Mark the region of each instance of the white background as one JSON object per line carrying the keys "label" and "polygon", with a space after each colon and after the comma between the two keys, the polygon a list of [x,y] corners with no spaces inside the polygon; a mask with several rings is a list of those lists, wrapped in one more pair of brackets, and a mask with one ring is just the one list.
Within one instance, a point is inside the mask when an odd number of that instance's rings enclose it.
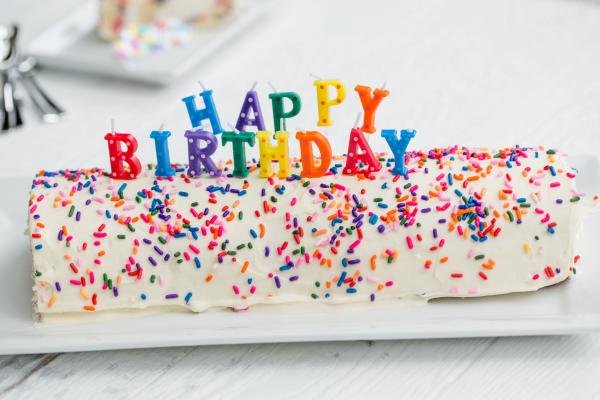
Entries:
{"label": "white background", "polygon": [[[476,1],[327,1],[277,2],[263,20],[186,77],[163,89],[125,82],[44,71],[39,80],[69,110],[67,119],[56,125],[41,125],[28,113],[26,128],[0,137],[0,176],[30,176],[39,169],[108,165],[103,136],[114,117],[118,131],[132,132],[139,138],[141,160],[154,161],[153,144],[146,136],[163,123],[174,135],[170,143],[172,161],[186,161],[185,141],[179,139],[190,124],[181,98],[199,91],[198,79],[213,90],[223,123],[235,123],[244,94],[256,79],[268,127],[272,125],[268,97],[270,80],[279,91],[296,90],[304,100],[302,114],[287,123],[289,128],[313,129],[317,116],[311,74],[345,81],[348,99],[331,112],[335,125],[326,131],[337,153],[345,150],[347,133],[361,107],[353,88],[356,83],[377,86],[385,82],[392,94],[379,106],[377,128],[414,128],[419,132],[410,147],[426,148],[453,144],[499,146],[544,144],[575,153],[597,153],[600,142],[600,2],[589,0]],[[0,356],[0,398],[55,398],[108,397],[115,399],[135,397],[169,398],[193,394],[199,398],[342,398],[378,396],[388,398],[600,398],[600,338],[599,334],[564,337],[502,338],[411,341],[223,346],[31,356]],[[25,25],[25,40],[29,40],[79,2],[75,0],[0,0],[0,22],[19,20]],[[377,149],[385,150],[385,142],[377,136],[369,141]]]}

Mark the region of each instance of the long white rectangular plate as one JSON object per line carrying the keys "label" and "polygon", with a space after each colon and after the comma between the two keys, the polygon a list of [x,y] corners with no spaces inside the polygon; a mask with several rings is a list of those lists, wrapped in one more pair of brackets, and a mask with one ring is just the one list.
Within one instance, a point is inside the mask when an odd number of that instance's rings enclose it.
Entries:
{"label": "long white rectangular plate", "polygon": [[[78,318],[67,317],[47,324],[33,324],[31,305],[31,258],[27,238],[24,234],[30,178],[2,178],[0,182],[2,193],[0,197],[0,354],[12,354],[196,345],[269,342],[395,339],[570,334],[600,330],[600,266],[597,255],[600,236],[600,215],[587,215],[577,248],[582,257],[577,267],[577,275],[566,282],[535,292],[471,299],[456,299],[438,300],[425,304],[396,301],[368,304],[333,306],[308,304],[295,306],[261,306],[242,312],[215,310],[199,314],[184,312],[163,313],[159,311],[115,315],[111,318],[86,314]],[[578,189],[591,194],[600,192],[600,163],[596,156],[571,157],[572,164],[580,169]]]}

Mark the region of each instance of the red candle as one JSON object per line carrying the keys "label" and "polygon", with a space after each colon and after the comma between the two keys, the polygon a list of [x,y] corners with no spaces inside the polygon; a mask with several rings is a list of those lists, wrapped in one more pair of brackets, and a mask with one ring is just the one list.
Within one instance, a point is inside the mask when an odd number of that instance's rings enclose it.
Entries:
{"label": "red candle", "polygon": [[346,164],[342,172],[347,175],[355,175],[361,173],[367,174],[381,170],[381,165],[376,158],[365,137],[361,130],[358,128],[354,128],[351,130],[347,155]]}
{"label": "red candle", "polygon": [[[116,133],[112,132],[105,135],[105,139],[108,143],[111,171],[110,177],[114,179],[125,180],[135,179],[141,173],[141,165],[139,159],[134,155],[137,149],[138,145],[137,141],[133,135],[128,133]],[[122,150],[125,145],[126,151]]]}

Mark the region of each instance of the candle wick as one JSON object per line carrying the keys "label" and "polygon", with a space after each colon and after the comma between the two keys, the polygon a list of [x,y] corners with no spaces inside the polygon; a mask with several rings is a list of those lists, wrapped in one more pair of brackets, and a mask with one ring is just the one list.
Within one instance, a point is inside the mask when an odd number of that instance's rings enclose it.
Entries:
{"label": "candle wick", "polygon": [[355,122],[354,126],[357,128],[358,128],[360,120],[362,116],[362,112],[358,112]]}
{"label": "candle wick", "polygon": [[229,121],[227,124],[230,128],[231,129],[235,132],[237,132],[237,130]]}
{"label": "candle wick", "polygon": [[111,132],[114,136],[115,132],[115,122],[114,118],[111,118],[110,122],[111,124]]}
{"label": "candle wick", "polygon": [[199,80],[198,83],[201,87],[203,91],[206,91],[206,87],[203,85],[202,81]]}
{"label": "candle wick", "polygon": [[252,86],[250,90],[250,91],[254,91],[258,83],[258,81],[255,81]]}
{"label": "candle wick", "polygon": [[161,123],[160,127],[159,125],[159,131],[163,131],[164,125],[164,123]]}
{"label": "candle wick", "polygon": [[323,80],[322,78],[312,73],[309,73],[309,77],[310,76],[318,80]]}
{"label": "candle wick", "polygon": [[[277,89],[275,88],[273,84],[269,81],[268,84],[275,93],[278,93]],[[285,124],[285,121],[284,122]]]}
{"label": "candle wick", "polygon": [[384,81],[381,87],[382,90],[385,89],[386,85],[387,85],[387,81]]}

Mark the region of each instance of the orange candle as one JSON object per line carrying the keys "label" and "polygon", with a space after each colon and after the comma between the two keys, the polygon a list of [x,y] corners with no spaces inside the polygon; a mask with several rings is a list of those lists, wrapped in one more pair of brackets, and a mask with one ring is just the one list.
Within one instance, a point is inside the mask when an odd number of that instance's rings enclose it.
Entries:
{"label": "orange candle", "polygon": [[[300,145],[301,158],[302,166],[301,177],[311,178],[324,176],[330,166],[332,158],[332,152],[330,144],[326,137],[317,131],[300,132],[300,131],[295,133]],[[319,151],[321,160],[318,165],[313,155],[313,142]]]}
{"label": "orange candle", "polygon": [[382,100],[389,95],[389,91],[382,88],[376,88],[371,96],[371,86],[356,85],[355,90],[360,98],[364,113],[363,114],[363,119],[362,132],[373,133],[377,130],[374,123],[375,119],[375,113]]}

